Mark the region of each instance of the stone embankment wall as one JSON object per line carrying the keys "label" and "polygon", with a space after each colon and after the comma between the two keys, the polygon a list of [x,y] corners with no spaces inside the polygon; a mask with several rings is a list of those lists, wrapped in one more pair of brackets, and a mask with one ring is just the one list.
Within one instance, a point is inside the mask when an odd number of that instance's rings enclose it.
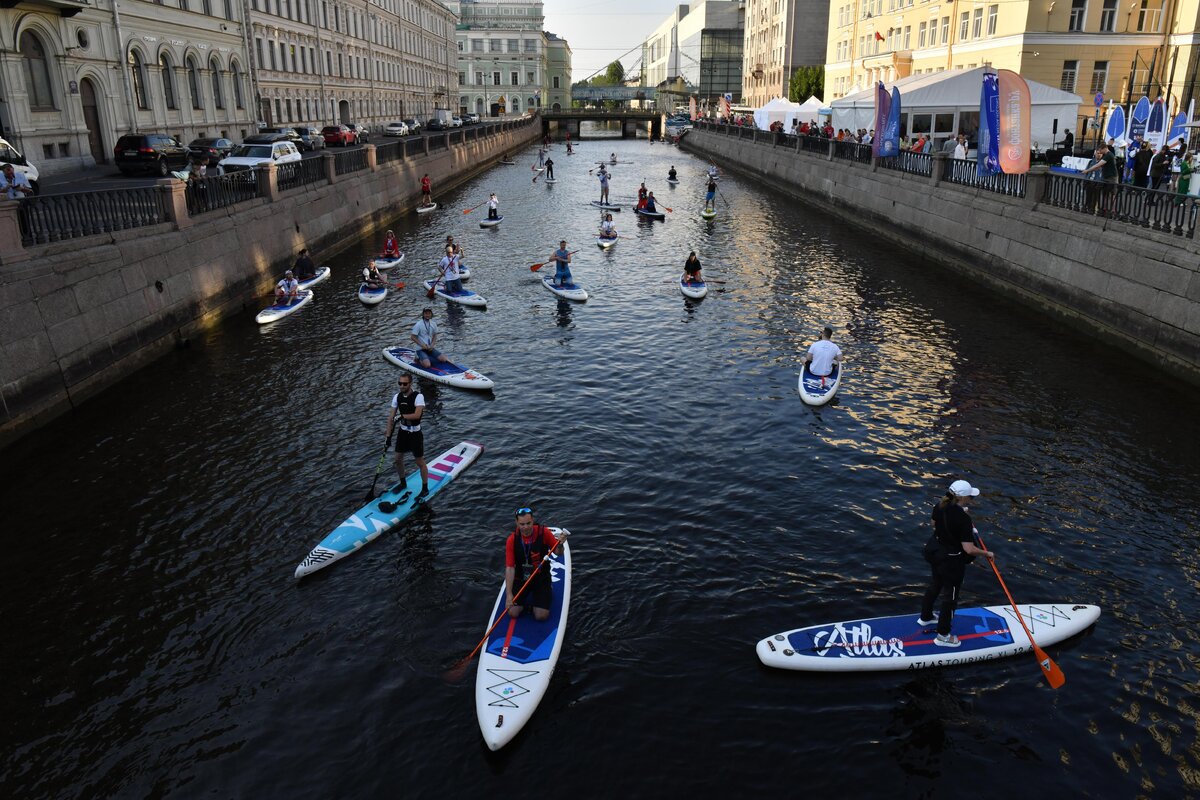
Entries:
{"label": "stone embankment wall", "polygon": [[1041,203],[1045,175],[1035,171],[1029,175],[1026,197],[1010,197],[983,190],[937,181],[938,169],[931,178],[902,173],[773,144],[765,133],[756,141],[695,129],[686,136],[682,146],[729,168],[761,178],[774,191],[780,191],[939,264],[955,270],[1054,315],[1076,327],[1192,383],[1200,384],[1200,242],[1124,223],[1089,216]]}
{"label": "stone embankment wall", "polygon": [[327,252],[382,227],[420,202],[420,177],[430,175],[436,193],[474,177],[503,156],[541,137],[541,126],[534,119],[504,124],[499,130],[458,142],[449,134],[433,149],[377,165],[374,146],[367,145],[367,168],[338,176],[333,155],[325,154],[325,180],[280,193],[273,166],[259,177],[262,196],[192,218],[188,215],[182,183],[171,179],[159,183],[168,223],[22,248],[15,202],[0,202],[0,447],[5,445],[130,374],[223,315],[259,307],[284,268],[289,267],[301,247]]}

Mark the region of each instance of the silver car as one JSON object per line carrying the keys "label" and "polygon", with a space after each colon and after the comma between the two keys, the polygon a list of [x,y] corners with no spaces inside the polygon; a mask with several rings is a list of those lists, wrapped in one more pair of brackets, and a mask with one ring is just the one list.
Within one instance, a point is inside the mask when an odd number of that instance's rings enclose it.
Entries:
{"label": "silver car", "polygon": [[409,127],[402,121],[390,122],[385,128],[382,135],[389,137],[397,137],[409,135]]}

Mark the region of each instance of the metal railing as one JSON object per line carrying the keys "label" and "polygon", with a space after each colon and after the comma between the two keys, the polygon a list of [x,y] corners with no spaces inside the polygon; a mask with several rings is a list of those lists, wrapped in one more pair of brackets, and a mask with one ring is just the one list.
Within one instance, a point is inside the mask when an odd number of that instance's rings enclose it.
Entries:
{"label": "metal railing", "polygon": [[404,141],[395,140],[383,143],[376,147],[376,163],[380,164],[403,159],[404,155]]}
{"label": "metal railing", "polygon": [[335,174],[341,175],[359,171],[367,168],[367,153],[363,148],[349,151],[339,152],[335,154]]}
{"label": "metal railing", "polygon": [[278,190],[285,191],[316,183],[326,183],[326,177],[323,158],[312,158],[277,166],[276,174]]}
{"label": "metal railing", "polygon": [[857,163],[871,163],[872,157],[872,150],[871,145],[865,145],[850,141],[834,141],[834,154],[835,158],[847,159]]}
{"label": "metal railing", "polygon": [[27,246],[71,239],[158,224],[167,221],[162,197],[156,187],[134,188],[27,197],[19,201],[18,218],[23,245]]}
{"label": "metal railing", "polygon": [[988,176],[977,176],[977,161],[957,159],[946,159],[942,177],[945,182],[972,187],[1009,196],[1022,198],[1026,196],[1027,176],[1023,174],[1008,174],[1000,173]]}
{"label": "metal railing", "polygon": [[802,135],[798,137],[800,151],[815,153],[827,156],[829,149],[830,140],[822,136],[810,135]]}
{"label": "metal railing", "polygon": [[1042,201],[1050,205],[1088,215],[1094,215],[1174,235],[1193,239],[1200,208],[1197,197],[1175,193],[1052,173],[1047,175]]}
{"label": "metal railing", "polygon": [[195,216],[231,206],[261,196],[257,170],[250,169],[228,173],[222,176],[208,177],[190,181],[185,188],[185,196],[189,216]]}
{"label": "metal railing", "polygon": [[901,151],[897,155],[878,159],[878,166],[883,169],[893,170],[927,177],[932,176],[933,158],[931,154],[906,151]]}

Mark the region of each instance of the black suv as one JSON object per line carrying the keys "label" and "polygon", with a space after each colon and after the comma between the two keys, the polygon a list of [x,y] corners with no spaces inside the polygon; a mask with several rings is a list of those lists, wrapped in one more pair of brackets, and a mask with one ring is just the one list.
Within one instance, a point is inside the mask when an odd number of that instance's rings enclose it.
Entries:
{"label": "black suv", "polygon": [[425,126],[425,129],[429,131],[443,131],[447,129],[445,124],[442,120],[435,118],[431,118]]}
{"label": "black suv", "polygon": [[302,150],[314,151],[325,147],[325,141],[321,129],[310,127],[298,127],[295,129],[302,142],[296,144]]}
{"label": "black suv", "polygon": [[189,150],[172,136],[166,134],[150,133],[148,134],[131,134],[120,137],[114,148],[114,162],[122,174],[129,175],[137,171],[146,171],[165,177],[174,169],[185,168],[189,162]]}
{"label": "black suv", "polygon": [[293,127],[268,127],[260,129],[258,136],[272,134],[278,136],[274,141],[284,138],[296,145],[297,149],[302,149],[304,144],[303,138]]}
{"label": "black suv", "polygon": [[217,166],[222,158],[228,157],[235,144],[229,139],[217,137],[199,138],[189,143],[188,148],[193,161],[204,163],[211,167]]}

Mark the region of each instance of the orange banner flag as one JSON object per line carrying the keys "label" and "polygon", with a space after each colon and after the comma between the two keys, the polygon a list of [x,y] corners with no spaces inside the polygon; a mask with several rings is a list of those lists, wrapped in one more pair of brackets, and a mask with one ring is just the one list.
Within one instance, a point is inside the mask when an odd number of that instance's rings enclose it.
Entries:
{"label": "orange banner flag", "polygon": [[1022,77],[1012,70],[997,70],[998,78],[999,112],[999,166],[1005,174],[1022,174],[1029,172],[1031,151],[1031,98],[1029,86]]}

